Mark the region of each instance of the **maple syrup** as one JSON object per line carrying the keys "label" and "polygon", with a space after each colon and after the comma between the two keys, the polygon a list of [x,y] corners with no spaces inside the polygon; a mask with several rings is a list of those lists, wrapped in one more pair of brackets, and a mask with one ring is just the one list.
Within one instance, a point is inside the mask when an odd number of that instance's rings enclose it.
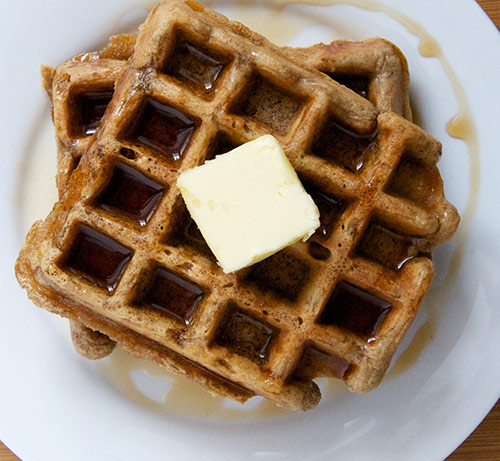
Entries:
{"label": "maple syrup", "polygon": [[76,234],[68,251],[67,256],[62,265],[64,269],[76,274],[104,289],[111,293],[116,289],[121,276],[132,256],[132,251],[126,247],[118,243],[106,235],[84,224],[79,224],[77,228]]}
{"label": "maple syrup", "polygon": [[103,192],[99,197],[97,201],[104,210],[111,211],[117,211],[129,216],[138,222],[141,226],[145,226],[154,212],[164,192],[164,187],[149,178],[137,170],[123,163],[118,163],[115,167],[112,176]]}
{"label": "maple syrup", "polygon": [[[148,410],[164,412],[166,414],[198,418],[203,417],[229,420],[240,419],[248,421],[248,418],[287,416],[291,411],[282,409],[271,402],[259,397],[254,397],[245,404],[239,404],[217,396],[212,396],[198,384],[181,375],[174,374],[150,361],[143,359],[139,359],[130,355],[118,344],[114,352],[107,358],[96,363],[103,376],[117,389],[124,393],[130,400]],[[158,396],[158,387],[163,387],[165,391],[162,397],[153,399],[148,392],[136,383],[136,378],[138,374],[142,375],[150,386],[153,386]]]}
{"label": "maple syrup", "polygon": [[191,138],[196,128],[196,122],[185,115],[173,107],[162,103],[149,97],[137,117],[137,121],[133,124],[132,131],[128,137],[128,141],[137,141],[148,147],[152,148],[163,156],[168,162],[173,164],[180,163],[183,153]]}
{"label": "maple syrup", "polygon": [[375,223],[371,223],[362,238],[356,249],[356,253],[374,260],[391,269],[397,271],[408,261],[416,257],[423,255],[430,257],[431,251],[431,246],[427,240],[401,235]]}
{"label": "maple syrup", "polygon": [[306,190],[310,195],[318,208],[320,215],[320,225],[316,231],[315,234],[319,239],[324,240],[328,239],[338,219],[345,209],[346,205],[343,201],[323,192],[320,190],[306,183],[304,186]]}
{"label": "maple syrup", "polygon": [[359,172],[361,169],[367,156],[375,147],[374,139],[376,134],[376,130],[365,134],[356,132],[351,129],[340,124],[334,117],[330,117],[322,129],[318,137],[312,147],[312,153],[317,156],[328,160],[354,173]]}
{"label": "maple syrup", "polygon": [[218,345],[226,348],[253,361],[261,364],[267,362],[271,346],[274,339],[278,334],[278,330],[273,326],[249,313],[233,305],[220,326],[214,338],[214,343]]}
{"label": "maple syrup", "polygon": [[326,325],[333,325],[353,333],[369,341],[377,336],[378,331],[389,311],[391,307],[390,303],[371,294],[345,281],[340,281],[337,285],[332,295],[328,301],[319,319],[319,323]]}
{"label": "maple syrup", "polygon": [[159,311],[187,325],[189,324],[203,296],[203,290],[197,285],[163,268],[158,268],[151,277],[153,281],[150,287],[142,298],[138,304],[143,307],[149,307]]}
{"label": "maple syrup", "polygon": [[81,117],[80,132],[81,135],[88,136],[95,133],[105,112],[108,105],[112,98],[113,94],[113,90],[104,90],[106,91],[85,92],[78,95],[77,100],[77,105],[79,113]]}
{"label": "maple syrup", "polygon": [[180,80],[201,93],[206,96],[213,96],[216,91],[216,83],[220,76],[228,60],[215,55],[206,51],[183,40],[178,42],[172,55],[167,61],[164,72]]}

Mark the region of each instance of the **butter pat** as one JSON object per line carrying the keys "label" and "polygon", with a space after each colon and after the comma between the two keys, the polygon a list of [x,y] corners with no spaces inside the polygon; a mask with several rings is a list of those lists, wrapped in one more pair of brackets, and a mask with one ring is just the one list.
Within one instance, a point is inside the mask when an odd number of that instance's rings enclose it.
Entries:
{"label": "butter pat", "polygon": [[320,225],[319,212],[311,197],[307,194],[278,141],[272,135],[266,135],[247,143],[202,165],[183,172],[179,177],[177,183],[188,209],[211,250],[226,273],[232,272],[260,261],[296,241],[309,238]]}

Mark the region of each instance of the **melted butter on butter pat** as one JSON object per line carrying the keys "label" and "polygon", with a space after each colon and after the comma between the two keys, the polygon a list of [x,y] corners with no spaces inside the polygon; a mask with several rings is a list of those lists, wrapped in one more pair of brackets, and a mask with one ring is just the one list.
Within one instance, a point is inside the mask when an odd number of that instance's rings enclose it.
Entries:
{"label": "melted butter on butter pat", "polygon": [[304,189],[296,173],[277,140],[272,135],[266,135],[247,143],[202,165],[183,172],[179,177],[177,183],[188,209],[206,241],[226,274],[258,262],[301,239],[307,240],[320,225],[319,212],[314,202]]}

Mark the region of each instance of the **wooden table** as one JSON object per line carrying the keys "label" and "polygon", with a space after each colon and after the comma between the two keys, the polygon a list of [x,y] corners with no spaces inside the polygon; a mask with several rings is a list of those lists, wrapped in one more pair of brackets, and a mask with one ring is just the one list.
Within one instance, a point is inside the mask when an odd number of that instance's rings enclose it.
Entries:
{"label": "wooden table", "polygon": [[[447,458],[447,461],[500,461],[500,399],[493,409],[481,424],[455,452]],[[477,0],[499,29],[500,29],[500,0]],[[19,459],[4,445],[0,441],[0,461],[14,461]]]}

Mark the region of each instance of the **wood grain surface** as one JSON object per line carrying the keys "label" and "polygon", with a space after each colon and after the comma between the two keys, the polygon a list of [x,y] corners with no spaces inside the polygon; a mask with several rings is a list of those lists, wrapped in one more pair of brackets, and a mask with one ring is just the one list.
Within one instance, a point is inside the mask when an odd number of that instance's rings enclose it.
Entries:
{"label": "wood grain surface", "polygon": [[[500,399],[495,406],[484,420],[459,448],[451,455],[447,459],[447,461],[500,461]],[[477,0],[480,5],[500,30],[500,0]],[[14,461],[19,459],[0,441],[0,461]]]}

